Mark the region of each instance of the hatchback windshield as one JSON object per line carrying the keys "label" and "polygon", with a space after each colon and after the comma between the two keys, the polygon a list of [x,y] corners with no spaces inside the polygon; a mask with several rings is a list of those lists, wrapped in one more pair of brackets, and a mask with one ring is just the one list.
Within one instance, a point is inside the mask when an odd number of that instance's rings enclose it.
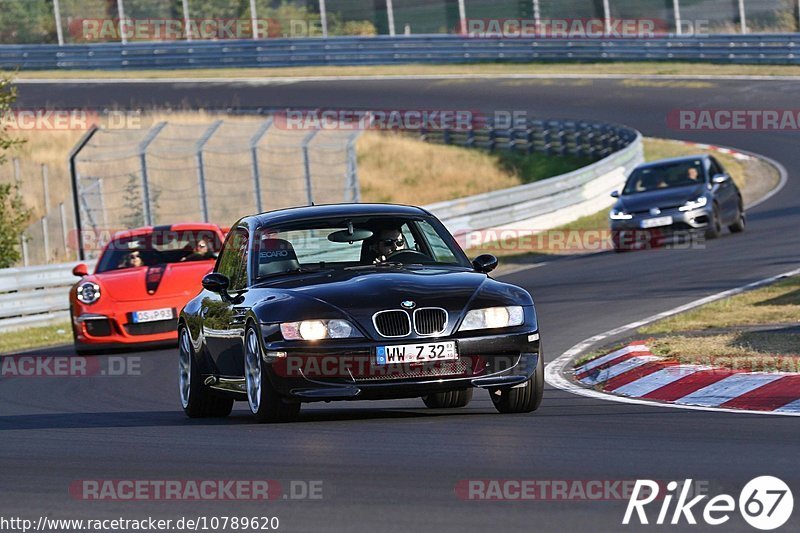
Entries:
{"label": "hatchback windshield", "polygon": [[285,228],[263,229],[256,237],[257,257],[256,276],[260,278],[300,269],[357,267],[387,264],[403,264],[469,266],[468,261],[451,236],[439,230],[427,220],[391,217],[381,217],[361,218],[356,217],[347,219],[308,221]]}
{"label": "hatchback windshield", "polygon": [[633,194],[655,190],[662,189],[695,185],[704,183],[704,174],[702,160],[686,161],[636,169],[631,175],[626,183],[623,194]]}

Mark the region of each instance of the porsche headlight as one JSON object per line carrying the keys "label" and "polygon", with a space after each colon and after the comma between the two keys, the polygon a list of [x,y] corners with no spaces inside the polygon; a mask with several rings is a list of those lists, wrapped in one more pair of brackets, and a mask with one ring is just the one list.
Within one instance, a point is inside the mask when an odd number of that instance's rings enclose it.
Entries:
{"label": "porsche headlight", "polygon": [[683,206],[679,207],[679,211],[690,211],[696,209],[701,208],[707,205],[708,201],[707,197],[704,196],[692,201],[686,202]]}
{"label": "porsche headlight", "polygon": [[77,300],[85,304],[92,304],[99,300],[101,293],[99,285],[90,281],[79,283],[76,289]]}
{"label": "porsche headlight", "polygon": [[520,325],[524,322],[524,314],[522,306],[505,306],[471,310],[468,312],[458,331],[469,331],[473,330],[502,328]]}
{"label": "porsche headlight", "polygon": [[293,322],[281,323],[280,328],[283,336],[285,340],[313,340],[362,337],[362,336],[352,324],[346,320],[336,319],[330,320],[308,320],[297,322]]}
{"label": "porsche headlight", "polygon": [[612,220],[629,220],[633,218],[633,215],[626,213],[621,210],[613,209],[610,211],[609,218]]}

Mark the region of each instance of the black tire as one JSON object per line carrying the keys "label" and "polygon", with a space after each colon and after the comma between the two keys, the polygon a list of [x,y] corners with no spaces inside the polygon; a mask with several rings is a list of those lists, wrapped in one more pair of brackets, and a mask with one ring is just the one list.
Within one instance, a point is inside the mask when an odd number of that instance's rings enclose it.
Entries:
{"label": "black tire", "polygon": [[465,389],[457,390],[427,395],[422,397],[424,404],[429,408],[459,408],[467,406],[473,398],[473,388],[467,388]]}
{"label": "black tire", "polygon": [[252,414],[258,422],[287,422],[296,419],[302,406],[299,402],[287,403],[273,388],[269,379],[265,377],[261,347],[260,335],[254,325],[249,324],[246,330],[244,345],[245,380],[247,389],[248,403]]}
{"label": "black tire", "polygon": [[714,239],[719,237],[722,231],[722,226],[721,224],[718,206],[714,204],[712,215],[709,225],[705,233],[706,239]]}
{"label": "black tire", "polygon": [[516,413],[528,413],[536,410],[541,403],[543,394],[544,384],[544,369],[543,358],[539,356],[536,369],[533,375],[525,382],[524,386],[513,388],[490,390],[490,396],[495,407],[499,413],[507,414]]}
{"label": "black tire", "polygon": [[746,227],[746,216],[744,210],[740,204],[737,216],[737,221],[733,224],[727,227],[731,233],[740,233],[744,231]]}
{"label": "black tire", "polygon": [[199,370],[190,338],[185,326],[181,325],[178,330],[179,346],[179,390],[182,406],[186,415],[191,418],[225,417],[230,414],[235,400],[213,394],[201,381],[201,374]]}

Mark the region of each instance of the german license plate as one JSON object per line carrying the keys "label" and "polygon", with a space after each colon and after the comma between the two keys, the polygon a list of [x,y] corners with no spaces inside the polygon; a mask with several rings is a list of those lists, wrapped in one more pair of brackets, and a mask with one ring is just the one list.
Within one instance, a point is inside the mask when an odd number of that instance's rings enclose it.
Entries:
{"label": "german license plate", "polygon": [[452,341],[443,342],[414,344],[379,346],[376,351],[376,365],[396,364],[421,363],[436,361],[457,360],[458,356],[456,348],[456,343]]}
{"label": "german license plate", "polygon": [[174,319],[173,308],[163,308],[161,309],[138,311],[132,313],[132,319],[133,323],[140,323]]}
{"label": "german license plate", "polygon": [[668,226],[672,224],[673,220],[672,216],[665,216],[663,217],[659,217],[647,219],[641,221],[641,228],[645,229],[657,227]]}

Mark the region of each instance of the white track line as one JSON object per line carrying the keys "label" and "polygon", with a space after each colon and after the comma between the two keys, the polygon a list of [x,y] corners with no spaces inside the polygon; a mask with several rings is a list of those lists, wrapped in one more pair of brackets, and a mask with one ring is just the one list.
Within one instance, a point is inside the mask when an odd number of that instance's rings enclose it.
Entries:
{"label": "white track line", "polygon": [[[138,84],[169,83],[178,84],[189,83],[193,84],[216,83],[244,83],[258,85],[283,84],[309,82],[354,81],[453,80],[489,80],[506,79],[513,80],[588,79],[611,80],[678,80],[701,81],[800,81],[800,76],[734,75],[672,75],[650,74],[571,74],[543,73],[539,74],[527,73],[489,73],[483,74],[474,73],[470,74],[416,74],[392,75],[319,76],[234,77],[213,77],[121,78],[23,78],[15,80],[14,84]],[[187,74],[191,74],[191,69],[187,69]],[[129,72],[142,72],[132,70]]]}
{"label": "white track line", "polygon": [[574,394],[612,402],[689,410],[712,411],[745,414],[800,416],[800,405],[793,405],[794,410],[788,410],[792,403],[779,410],[766,412],[762,411],[673,404],[613,395],[580,386],[572,381],[565,375],[575,358],[597,344],[611,337],[625,333],[651,323],[695,308],[713,302],[770,284],[784,278],[800,275],[800,268],[739,287],[711,295],[672,309],[622,326],[591,337],[575,345],[545,367],[545,378],[548,384],[554,387]]}

